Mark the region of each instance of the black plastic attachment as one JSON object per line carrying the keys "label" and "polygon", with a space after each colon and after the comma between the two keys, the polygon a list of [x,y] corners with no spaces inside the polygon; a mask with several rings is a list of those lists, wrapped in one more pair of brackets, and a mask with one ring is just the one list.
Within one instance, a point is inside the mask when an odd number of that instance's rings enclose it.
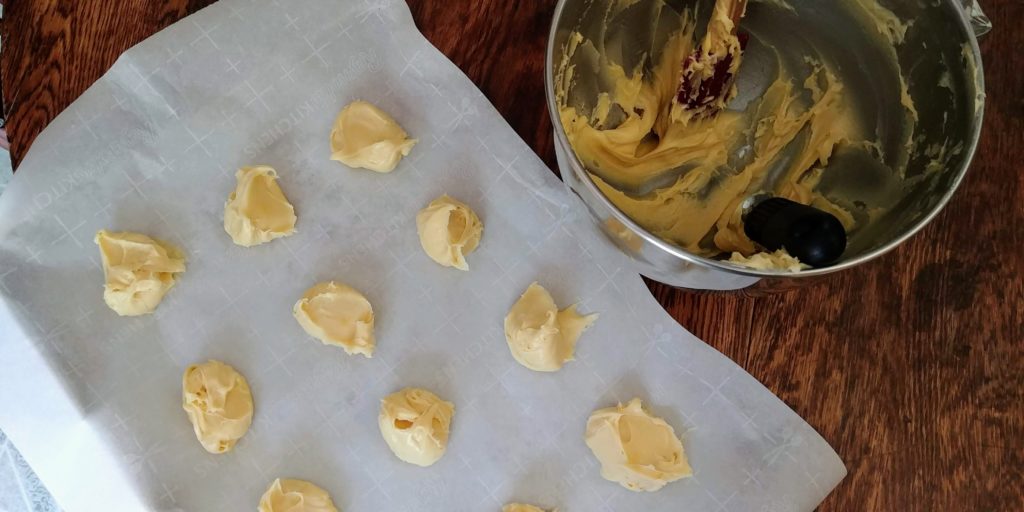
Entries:
{"label": "black plastic attachment", "polygon": [[747,214],[744,220],[744,230],[748,237],[757,243],[772,251],[783,248],[802,263],[815,267],[823,267],[833,263],[841,257],[847,246],[847,235],[841,222],[833,215],[819,209],[781,198],[770,198],[755,205]]}

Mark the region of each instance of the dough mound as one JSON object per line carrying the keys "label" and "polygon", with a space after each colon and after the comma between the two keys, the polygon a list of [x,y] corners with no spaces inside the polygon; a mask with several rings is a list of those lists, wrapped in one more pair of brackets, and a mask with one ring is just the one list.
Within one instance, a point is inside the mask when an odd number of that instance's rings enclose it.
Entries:
{"label": "dough mound", "polygon": [[728,261],[735,264],[758,270],[783,270],[789,272],[799,272],[803,269],[803,265],[797,258],[792,256],[784,249],[780,249],[772,253],[768,252],[759,252],[747,258],[737,251],[733,253]]}
{"label": "dough mound", "polygon": [[418,141],[410,138],[403,128],[390,116],[372,104],[364,101],[355,101],[346,106],[337,117],[330,136],[331,158],[353,168],[363,168],[383,173],[393,171],[401,159],[409,154],[412,148]]}
{"label": "dough mound", "polygon": [[601,464],[601,474],[605,479],[618,483],[632,491],[657,491],[670,482],[692,475],[692,471],[687,461],[682,444],[671,426],[662,419],[651,415],[643,408],[640,399],[634,398],[625,406],[620,405],[595,411],[588,420],[585,437],[585,442]]}
{"label": "dough mound", "polygon": [[262,244],[277,238],[292,235],[295,231],[296,216],[293,207],[288,201],[277,183],[278,175],[273,168],[265,166],[239,168],[236,174],[237,187],[229,196],[225,205],[224,218],[224,228],[235,244],[246,247]]}
{"label": "dough mound", "polygon": [[428,256],[440,265],[465,271],[469,268],[464,256],[476,250],[482,236],[483,226],[477,214],[465,204],[446,195],[442,195],[417,214],[416,221],[421,245]]}
{"label": "dough mound", "polygon": [[111,309],[122,316],[136,316],[153,312],[167,292],[174,286],[177,274],[185,271],[184,257],[179,249],[165,242],[159,241],[142,234],[100,230],[93,241],[99,246],[105,278],[104,300]]}
{"label": "dough mound", "polygon": [[550,293],[534,281],[527,289],[510,310],[504,321],[504,329],[509,348],[514,358],[522,365],[534,371],[553,372],[559,370],[566,362],[572,360],[578,337],[598,318],[596,314],[583,316],[578,313],[575,304],[559,312]]}
{"label": "dough mound", "polygon": [[245,435],[251,424],[253,415],[253,401],[250,389],[245,378],[232,367],[216,360],[211,360],[205,363],[190,366],[185,371],[183,377],[183,407],[193,425],[196,436],[202,445],[208,452],[218,454],[231,450],[238,440]]}
{"label": "dough mound", "polygon": [[544,510],[536,506],[527,504],[515,503],[511,503],[506,505],[502,508],[501,512],[545,512]]}
{"label": "dough mound", "polygon": [[340,346],[350,355],[361,354],[371,358],[375,347],[374,328],[374,316],[371,304],[360,292],[346,285],[331,281],[318,284],[309,289],[293,308],[293,314],[297,321],[308,334],[325,344]]}
{"label": "dough mound", "polygon": [[323,489],[309,482],[295,479],[275,479],[261,498],[256,512],[338,512],[328,493]]}
{"label": "dough mound", "polygon": [[454,405],[441,399],[429,391],[416,388],[406,388],[384,398],[380,407],[379,424],[381,434],[391,450],[402,461],[424,467],[432,465],[444,455],[448,441],[451,420],[454,413]]}

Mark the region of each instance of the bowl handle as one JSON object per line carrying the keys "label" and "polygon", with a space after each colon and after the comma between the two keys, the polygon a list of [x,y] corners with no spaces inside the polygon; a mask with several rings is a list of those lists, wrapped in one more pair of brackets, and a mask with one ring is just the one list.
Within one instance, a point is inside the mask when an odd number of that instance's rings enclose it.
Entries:
{"label": "bowl handle", "polygon": [[991,21],[984,13],[981,7],[976,0],[959,0],[959,3],[970,20],[975,36],[979,38],[991,31],[993,27]]}

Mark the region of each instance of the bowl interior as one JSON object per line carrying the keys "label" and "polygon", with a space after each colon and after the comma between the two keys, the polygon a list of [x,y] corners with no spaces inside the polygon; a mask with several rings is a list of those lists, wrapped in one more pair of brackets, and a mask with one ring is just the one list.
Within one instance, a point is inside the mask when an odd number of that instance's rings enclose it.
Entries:
{"label": "bowl interior", "polygon": [[[932,5],[896,0],[881,0],[877,3],[906,21],[905,37],[894,47],[879,35],[884,28],[852,3],[873,4],[875,0],[822,1],[818,0],[752,1],[742,27],[752,35],[738,80],[739,94],[732,104],[741,106],[756,99],[777,76],[780,57],[770,56],[764,47],[782,48],[781,59],[801,59],[807,54],[828,62],[842,81],[861,124],[873,131],[877,157],[865,158],[863,152],[838,150],[830,160],[817,191],[858,216],[847,251],[835,266],[847,267],[883,253],[920,229],[947,201],[959,183],[973,155],[980,127],[984,99],[982,74],[976,43],[962,12],[951,0]],[[645,53],[656,53],[671,32],[678,29],[678,22],[653,12],[679,12],[697,5],[698,27],[704,26],[700,13],[709,13],[713,0],[640,0],[632,3],[619,0],[564,0],[553,32],[551,76],[556,76],[570,35],[576,31],[588,39],[602,39],[601,52],[628,69],[644,59]],[[574,56],[574,79],[564,102],[584,112],[594,108],[599,93],[611,89],[596,69],[597,60],[584,54]],[[900,92],[904,87],[912,99],[916,116],[909,115]]]}

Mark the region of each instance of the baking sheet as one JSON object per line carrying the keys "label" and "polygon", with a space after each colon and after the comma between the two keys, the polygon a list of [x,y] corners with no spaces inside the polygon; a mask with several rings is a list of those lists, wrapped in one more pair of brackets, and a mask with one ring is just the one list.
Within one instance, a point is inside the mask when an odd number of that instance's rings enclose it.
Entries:
{"label": "baking sheet", "polygon": [[[583,207],[529,149],[467,78],[417,32],[405,3],[381,0],[222,0],[136,46],[39,136],[0,203],[0,424],[66,510],[252,510],[272,478],[306,478],[325,488],[344,511],[495,510],[512,499],[570,511],[682,510],[812,510],[846,473],[841,461],[813,429],[738,366],[678,326],[660,307],[628,264],[591,226]],[[695,475],[655,493],[633,493],[603,479],[582,437],[589,412],[638,396],[682,435]],[[118,318],[102,301],[102,273],[92,237],[98,229],[137,231],[174,242],[186,251],[189,268],[153,316]],[[519,294],[536,279],[564,306],[574,302],[601,317],[579,342],[576,360],[554,375],[535,373],[515,364],[503,339],[502,319]],[[248,377],[257,407],[252,429],[231,453],[211,456],[197,442],[180,404],[180,375],[187,365],[212,358],[226,361]],[[428,469],[403,464],[391,454],[376,429],[379,398],[406,385],[429,388],[456,405],[448,454]],[[308,338],[291,317],[291,306],[309,285],[332,278],[361,289],[375,306],[378,346],[373,359],[351,356]],[[239,166],[274,165],[299,217],[297,235],[254,248],[235,247],[222,229],[223,205]],[[351,169],[329,160],[328,133],[339,108],[355,99],[366,99],[389,111],[420,142],[391,175]],[[415,230],[415,212],[444,192],[472,205],[486,224],[481,247],[469,257],[470,273],[439,267],[421,252]]]}

